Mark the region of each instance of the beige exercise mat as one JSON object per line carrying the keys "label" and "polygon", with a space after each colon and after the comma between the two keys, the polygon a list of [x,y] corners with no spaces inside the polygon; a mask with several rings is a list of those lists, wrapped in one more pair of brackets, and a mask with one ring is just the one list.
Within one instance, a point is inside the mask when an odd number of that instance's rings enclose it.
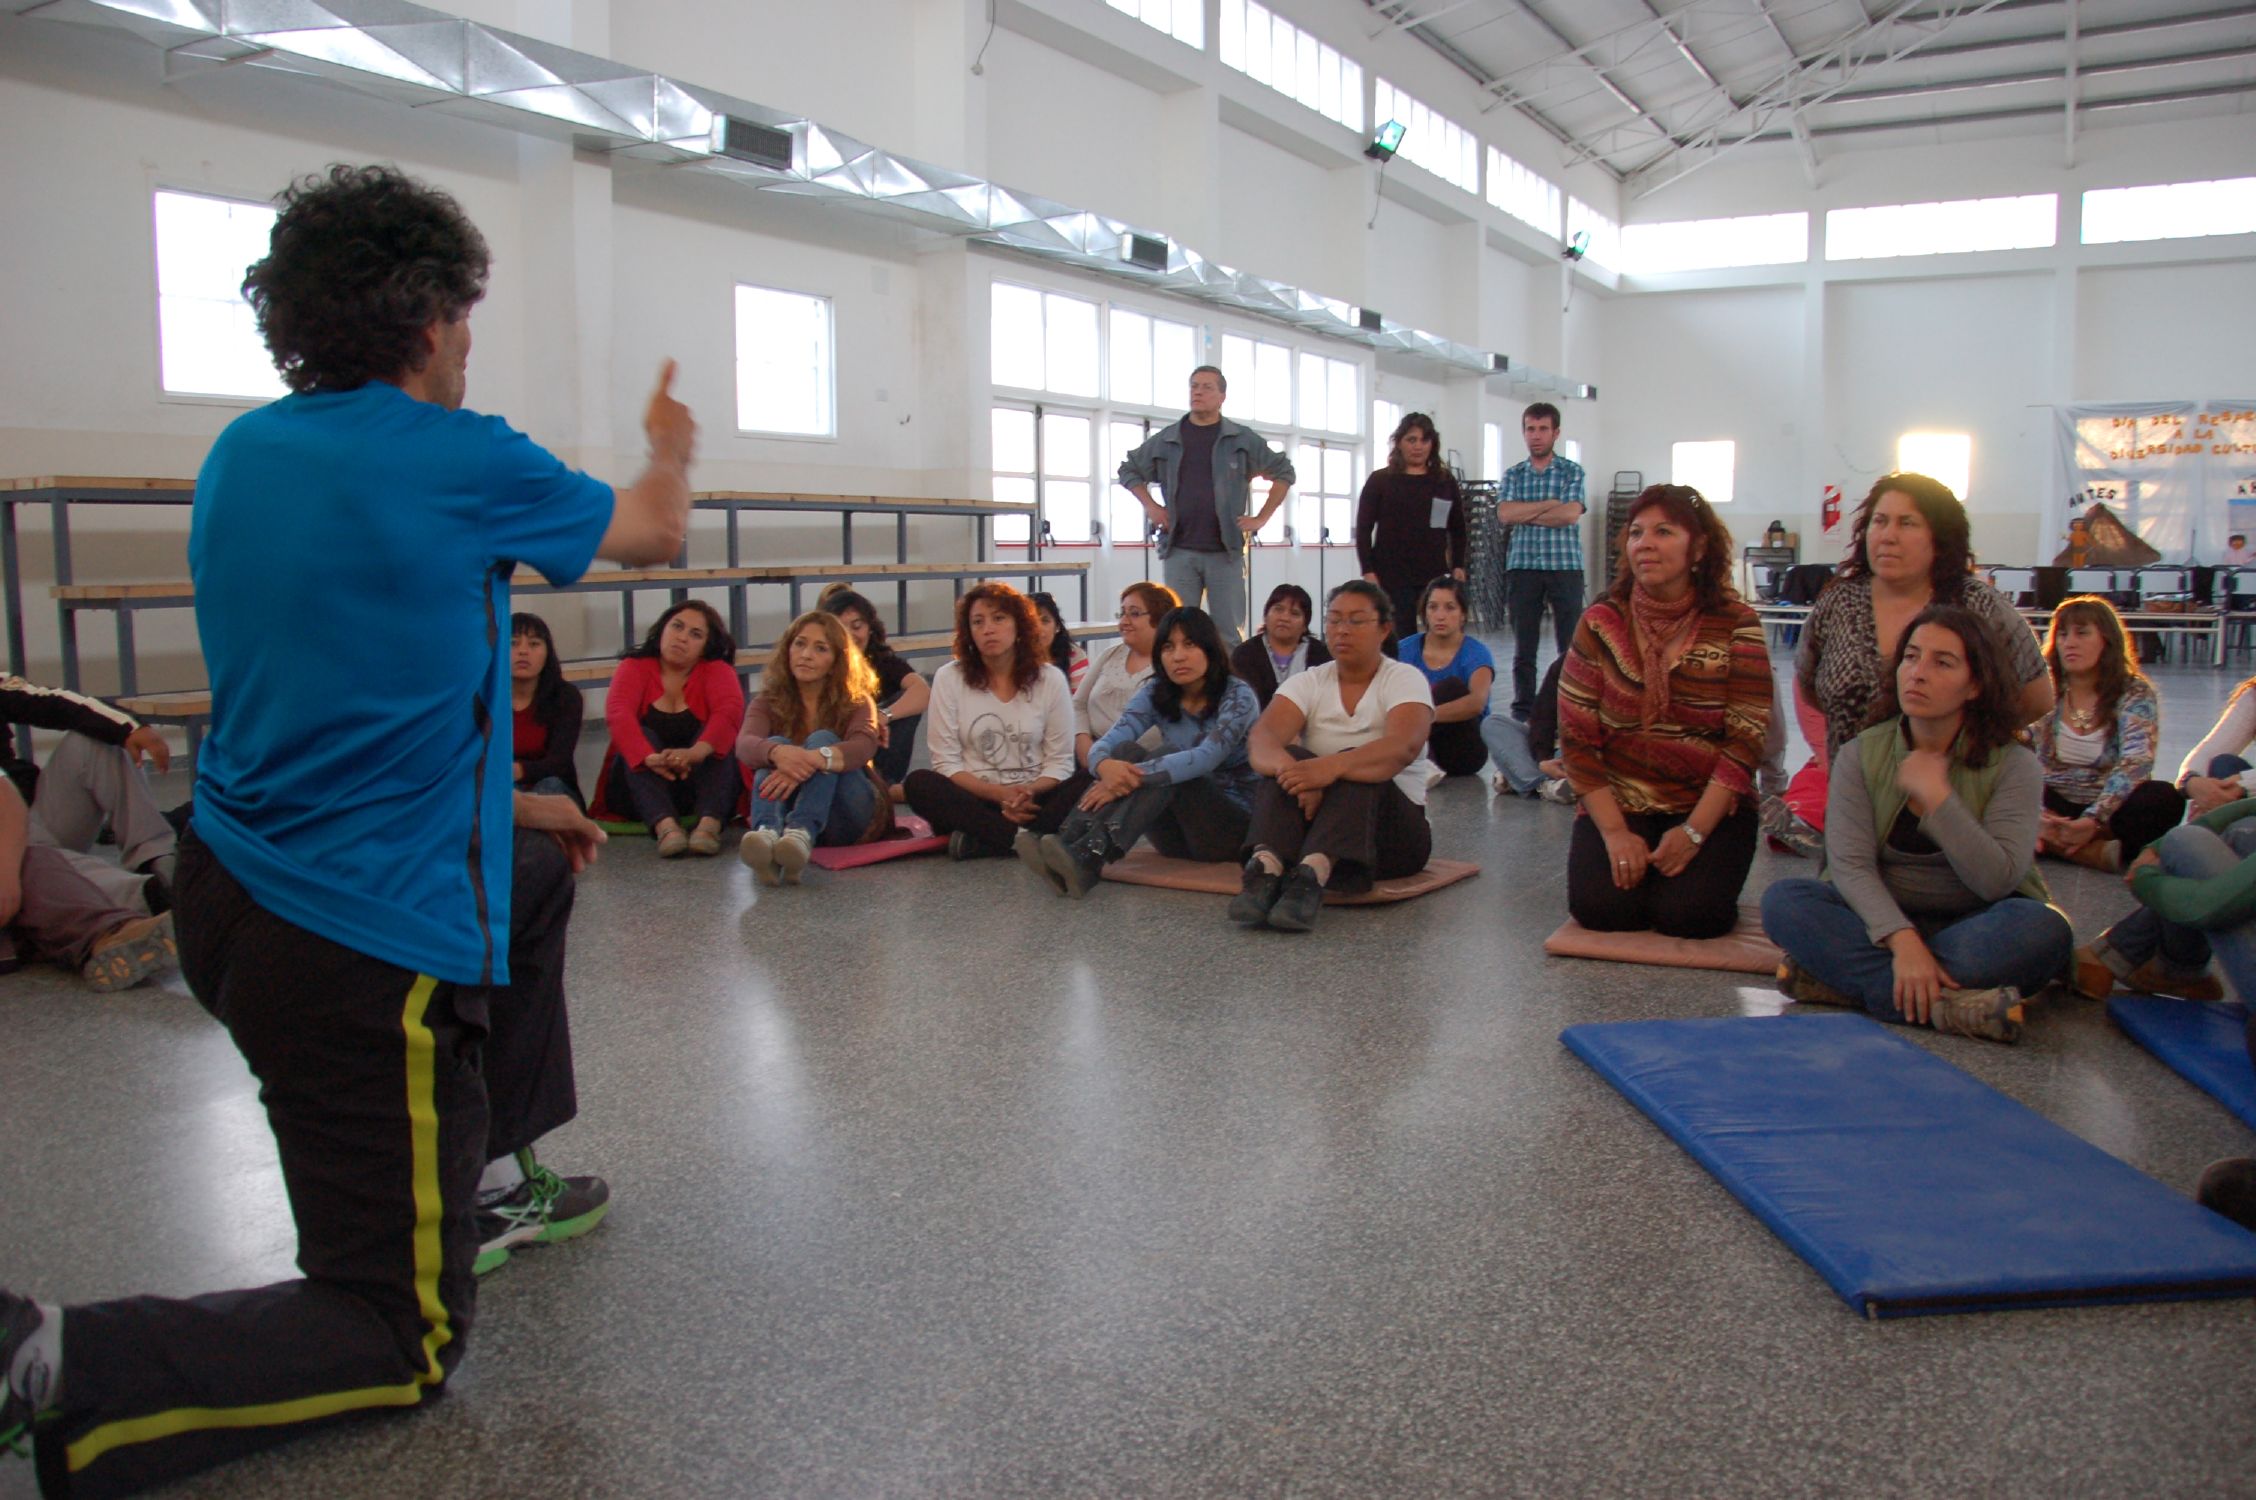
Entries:
{"label": "beige exercise mat", "polygon": [[1774,975],[1783,957],[1781,950],[1764,935],[1757,907],[1741,906],[1737,927],[1730,933],[1715,939],[1689,939],[1665,936],[1654,932],[1600,932],[1587,929],[1570,918],[1544,941],[1544,950],[1551,955],[1650,965],[1730,971]]}
{"label": "beige exercise mat", "polygon": [[[1105,879],[1152,887],[1235,896],[1242,886],[1242,866],[1232,862],[1202,862],[1165,857],[1149,849],[1138,849],[1104,868]],[[1326,894],[1326,905],[1358,905],[1391,903],[1421,896],[1479,873],[1479,865],[1460,861],[1432,858],[1424,869],[1413,875],[1377,882],[1369,892],[1355,895]]]}

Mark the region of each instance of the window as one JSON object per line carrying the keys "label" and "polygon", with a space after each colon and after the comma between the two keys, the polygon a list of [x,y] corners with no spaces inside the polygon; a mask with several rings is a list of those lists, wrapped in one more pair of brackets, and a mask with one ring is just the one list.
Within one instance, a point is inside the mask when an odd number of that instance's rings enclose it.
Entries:
{"label": "window", "polygon": [[[1024,505],[1031,515],[1036,499],[1035,415],[1030,407],[996,406],[991,413],[993,500]],[[994,540],[999,544],[1026,544],[1031,530],[1028,516],[998,516],[994,522]]]}
{"label": "window", "polygon": [[1404,415],[1404,408],[1398,403],[1381,399],[1372,402],[1372,434],[1374,441],[1374,452],[1382,451],[1391,441],[1392,434]]}
{"label": "window", "polygon": [[1360,416],[1359,369],[1353,362],[1333,359],[1304,351],[1299,356],[1299,426],[1304,430],[1358,434]]}
{"label": "window", "polygon": [[[1321,440],[1305,440],[1294,451],[1296,486],[1292,500],[1294,539],[1301,545],[1353,546],[1353,509],[1361,487],[1357,446]],[[1269,527],[1262,534],[1267,539]]]}
{"label": "window", "polygon": [[2057,194],[2039,195],[1828,210],[1825,219],[1825,258],[1832,261],[2049,247],[2056,242]]}
{"label": "window", "polygon": [[1204,49],[1204,0],[1106,0],[1111,7],[1133,17],[1191,47]]}
{"label": "window", "polygon": [[991,302],[991,380],[994,385],[1091,398],[1099,393],[1098,303],[1003,282],[993,284]]}
{"label": "window", "polygon": [[1898,442],[1896,466],[1898,470],[1924,474],[1945,484],[1963,501],[1967,499],[1971,467],[1971,436],[1963,433],[1903,433]]}
{"label": "window", "polygon": [[1221,366],[1227,386],[1227,398],[1239,415],[1238,420],[1283,427],[1293,425],[1292,351],[1285,346],[1238,335],[1223,336]]}
{"label": "window", "polygon": [[1580,465],[1582,461],[1582,450],[1578,439],[1562,438],[1554,444],[1556,454]]}
{"label": "window", "polygon": [[1363,129],[1362,72],[1359,64],[1342,56],[1336,49],[1292,25],[1255,0],[1221,0],[1219,48],[1221,62],[1360,134]]}
{"label": "window", "polygon": [[1500,480],[1507,466],[1504,456],[1504,430],[1502,424],[1495,422],[1483,422],[1482,427],[1482,458],[1481,477],[1488,480]]}
{"label": "window", "polygon": [[737,426],[741,431],[829,437],[835,435],[832,306],[828,298],[742,284],[736,287]]}
{"label": "window", "polygon": [[2256,176],[2232,179],[2086,191],[2082,198],[2081,242],[2091,244],[2235,234],[2256,232]]}
{"label": "window", "polygon": [[1192,326],[1118,307],[1112,307],[1108,316],[1109,344],[1110,400],[1116,404],[1180,409],[1185,402],[1190,373],[1197,364],[1197,330]]}
{"label": "window", "polygon": [[1620,229],[1617,223],[1571,195],[1567,200],[1566,215],[1567,243],[1571,245],[1578,235],[1588,235],[1584,258],[1590,263],[1620,269]]}
{"label": "window", "polygon": [[1732,502],[1734,490],[1735,442],[1731,440],[1675,442],[1672,446],[1671,483],[1693,487],[1712,505],[1722,505]]}
{"label": "window", "polygon": [[1473,136],[1462,127],[1381,78],[1377,83],[1373,113],[1375,122],[1399,121],[1406,129],[1398,154],[1467,192],[1479,192],[1479,147]]}
{"label": "window", "polygon": [[283,396],[286,390],[239,288],[249,265],[265,256],[277,211],[270,206],[160,190],[154,199],[161,388],[167,393],[262,400]]}
{"label": "window", "polygon": [[[1019,405],[1006,403],[991,409],[993,498],[1037,508],[1047,529],[1044,540],[1051,543],[1087,543],[1095,539],[1093,466],[1096,423],[1091,413]],[[995,519],[995,541],[1005,545],[1025,545],[1030,529],[1028,517],[1006,516]]]}
{"label": "window", "polygon": [[1632,274],[1655,274],[1803,262],[1808,259],[1808,213],[1795,213],[1629,225],[1620,229],[1620,270]]}
{"label": "window", "polygon": [[1141,545],[1147,538],[1147,519],[1137,498],[1117,483],[1117,474],[1122,461],[1163,423],[1145,419],[1115,417],[1107,423],[1106,451],[1099,480],[1109,498],[1107,534],[1115,547]]}
{"label": "window", "polygon": [[1515,218],[1554,238],[1561,232],[1562,190],[1538,173],[1491,146],[1487,152],[1487,198],[1490,203]]}

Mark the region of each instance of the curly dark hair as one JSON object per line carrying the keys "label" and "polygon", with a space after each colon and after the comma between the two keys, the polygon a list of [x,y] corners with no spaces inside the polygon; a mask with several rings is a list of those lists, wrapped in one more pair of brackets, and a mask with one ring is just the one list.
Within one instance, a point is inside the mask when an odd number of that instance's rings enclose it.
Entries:
{"label": "curly dark hair", "polygon": [[1849,580],[1870,575],[1871,570],[1866,553],[1866,537],[1872,514],[1882,496],[1891,491],[1902,493],[1913,503],[1932,535],[1934,556],[1930,572],[1933,600],[1952,604],[1962,599],[1965,583],[1975,568],[1969,521],[1963,504],[1948,486],[1926,475],[1900,471],[1880,476],[1854,514],[1850,549],[1836,573],[1836,579]]}
{"label": "curly dark hair", "polygon": [[[1893,706],[1906,651],[1919,628],[1931,625],[1950,630],[1962,643],[1965,661],[1979,691],[1964,707],[1962,730],[1952,753],[1969,768],[1985,768],[2000,749],[2025,738],[2018,708],[2019,686],[2010,670],[2006,652],[1982,617],[1961,606],[1933,602],[1916,614],[1903,630],[1888,671],[1886,697]],[[1901,707],[1891,706],[1890,713],[1901,714]]]}
{"label": "curly dark hair", "polygon": [[419,371],[428,358],[421,334],[434,320],[459,321],[484,295],[491,260],[486,242],[452,197],[389,167],[338,164],[292,183],[277,199],[281,207],[266,257],[250,267],[241,286],[280,374],[294,392],[345,391]]}
{"label": "curly dark hair", "polygon": [[642,641],[624,654],[629,658],[659,659],[663,634],[674,617],[686,611],[694,611],[702,616],[708,632],[700,660],[733,662],[736,652],[736,644],[726,623],[713,606],[691,598],[671,605],[651,625]]}
{"label": "curly dark hair", "polygon": [[1401,418],[1390,436],[1386,467],[1390,472],[1405,472],[1405,463],[1401,451],[1402,439],[1412,432],[1421,432],[1429,444],[1428,472],[1439,472],[1443,470],[1440,439],[1433,420],[1425,413],[1412,411]]}
{"label": "curly dark hair", "polygon": [[1036,622],[1033,604],[1024,593],[1001,581],[983,581],[968,589],[956,602],[953,654],[967,688],[989,690],[989,671],[971,632],[970,615],[973,605],[983,602],[1011,616],[1016,628],[1011,679],[1019,692],[1031,689],[1047,665],[1035,646]]}
{"label": "curly dark hair", "polygon": [[[1629,510],[1624,529],[1646,510],[1658,509],[1695,539],[1704,543],[1704,550],[1693,560],[1690,579],[1699,612],[1713,612],[1738,595],[1730,580],[1734,554],[1732,537],[1712,505],[1692,486],[1654,484],[1640,493]],[[1609,597],[1626,606],[1635,582],[1626,541],[1615,578],[1608,590]]]}

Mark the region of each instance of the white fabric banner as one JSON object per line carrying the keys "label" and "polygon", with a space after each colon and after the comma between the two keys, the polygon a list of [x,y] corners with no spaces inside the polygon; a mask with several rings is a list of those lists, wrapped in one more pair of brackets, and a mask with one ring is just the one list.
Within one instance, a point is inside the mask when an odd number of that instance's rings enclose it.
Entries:
{"label": "white fabric banner", "polygon": [[2206,402],[2113,403],[2056,407],[2065,496],[2062,513],[2052,519],[2053,535],[2035,562],[2046,563],[2066,541],[2068,524],[2092,503],[2102,503],[2170,563],[2215,563],[2224,561],[2229,537],[2236,533],[2256,537],[2256,399]]}

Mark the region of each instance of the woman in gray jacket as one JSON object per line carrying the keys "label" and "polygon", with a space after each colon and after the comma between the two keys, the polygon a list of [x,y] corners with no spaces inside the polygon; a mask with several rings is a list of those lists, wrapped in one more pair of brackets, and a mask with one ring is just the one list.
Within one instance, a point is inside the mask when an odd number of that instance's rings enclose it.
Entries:
{"label": "woman in gray jacket", "polygon": [[2015,684],[2003,651],[1979,616],[1959,606],[1929,605],[1912,619],[1897,648],[1892,674],[1900,713],[1844,742],[1831,769],[1826,826],[1826,878],[1777,881],[1763,895],[1763,927],[1787,954],[1779,986],[1790,999],[1860,1006],[1880,1018],[2007,1042],[2019,1039],[2022,996],[2045,986],[2065,970],[2073,941],[2069,923],[2051,904],[2034,856],[2044,791],[2042,767],[2019,737]]}

